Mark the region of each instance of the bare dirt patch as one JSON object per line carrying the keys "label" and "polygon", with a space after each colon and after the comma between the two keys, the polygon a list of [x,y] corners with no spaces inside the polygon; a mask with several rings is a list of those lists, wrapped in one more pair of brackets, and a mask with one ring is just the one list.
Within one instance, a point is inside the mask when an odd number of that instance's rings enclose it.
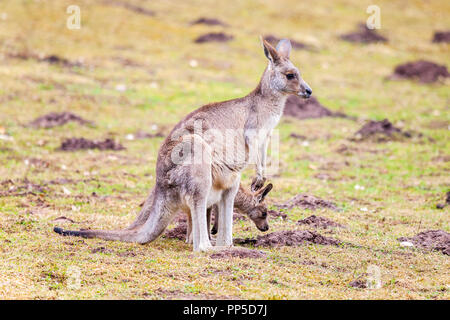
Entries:
{"label": "bare dirt patch", "polygon": [[61,217],[58,217],[52,220],[52,222],[57,223],[77,223],[77,222],[71,219],[64,216],[59,216]]}
{"label": "bare dirt patch", "polygon": [[91,253],[101,253],[110,254],[114,252],[113,250],[107,248],[102,246],[103,247],[98,247],[91,250]]}
{"label": "bare dirt patch", "polygon": [[323,236],[318,233],[314,231],[306,230],[286,230],[284,231],[279,231],[260,236],[256,238],[245,238],[247,239],[236,238],[234,241],[235,244],[239,244],[244,245],[248,244],[253,245],[257,247],[268,247],[291,246],[297,246],[309,243],[324,245],[333,245],[338,246],[341,242],[335,239]]}
{"label": "bare dirt patch", "polygon": [[409,79],[416,80],[422,83],[432,83],[445,78],[450,77],[450,73],[448,71],[446,66],[437,64],[436,63],[424,60],[417,60],[419,61],[410,62],[396,66],[392,75],[387,78],[392,80],[403,79]]}
{"label": "bare dirt patch", "polygon": [[450,155],[438,155],[440,156],[433,157],[431,160],[435,162],[450,162]]}
{"label": "bare dirt patch", "polygon": [[136,253],[135,253],[131,251],[123,251],[121,252],[116,252],[117,256],[122,257],[132,257],[136,256]]}
{"label": "bare dirt patch", "polygon": [[426,127],[430,129],[437,129],[435,130],[444,129],[450,129],[450,121],[446,120],[433,120],[426,124]]}
{"label": "bare dirt patch", "polygon": [[41,195],[47,193],[48,189],[44,185],[38,184],[33,183],[27,179],[20,181],[15,182],[10,179],[0,182],[0,184],[4,190],[0,190],[0,197],[7,196],[16,196],[37,195]]}
{"label": "bare dirt patch", "polygon": [[50,55],[40,59],[40,61],[45,62],[52,64],[58,64],[67,66],[71,66],[73,64],[67,59],[63,58],[56,55]]}
{"label": "bare dirt patch", "polygon": [[131,251],[117,251],[117,252],[113,250],[103,246],[101,246],[91,250],[91,253],[95,254],[95,253],[114,254],[120,257],[133,257],[137,254]]}
{"label": "bare dirt patch", "polygon": [[450,41],[450,31],[436,31],[433,36],[432,42],[435,43],[449,43]]}
{"label": "bare dirt patch", "polygon": [[281,204],[276,204],[276,206],[280,208],[291,209],[295,207],[299,207],[305,209],[315,210],[317,209],[324,208],[334,210],[339,210],[336,204],[330,201],[315,197],[311,195],[305,194],[298,194],[289,200]]}
{"label": "bare dirt patch", "polygon": [[[308,45],[304,43],[291,39],[289,39],[291,43],[292,48],[295,49],[310,49],[312,48]],[[281,38],[278,37],[270,34],[265,36],[264,35],[264,39],[274,46],[276,46],[281,39]]]}
{"label": "bare dirt patch", "polygon": [[286,101],[284,112],[284,115],[294,117],[298,119],[320,118],[325,117],[331,117],[352,118],[340,112],[333,112],[325,107],[313,96],[307,99],[304,99],[294,95],[290,95]]}
{"label": "bare dirt patch", "polygon": [[351,281],[349,284],[349,286],[356,288],[363,289],[367,288],[367,285],[365,280],[358,279]]}
{"label": "bare dirt patch", "polygon": [[151,10],[132,4],[124,1],[111,1],[110,0],[102,2],[106,5],[121,7],[125,9],[129,10],[135,13],[144,15],[149,16],[154,16],[155,12]]}
{"label": "bare dirt patch", "polygon": [[344,34],[340,36],[341,39],[349,42],[358,43],[384,43],[388,41],[388,39],[381,35],[377,33],[377,31],[370,29],[367,28],[366,24],[359,24],[359,30],[355,32]]}
{"label": "bare dirt patch", "polygon": [[450,234],[444,231],[440,230],[429,230],[420,233],[412,237],[402,237],[397,239],[398,241],[405,242],[409,242],[413,243],[417,247],[429,250],[441,251],[443,253],[450,256]]}
{"label": "bare dirt patch", "polygon": [[42,56],[35,53],[25,52],[20,52],[18,53],[12,53],[8,54],[8,57],[16,59],[24,60],[28,60],[32,59],[38,61],[38,62],[42,62],[54,65],[57,65],[65,67],[81,67],[82,63],[78,62],[74,62],[70,61],[67,59],[54,54],[46,56]]}
{"label": "bare dirt patch", "polygon": [[341,144],[339,147],[334,150],[336,152],[340,154],[347,155],[359,154],[366,153],[378,154],[382,153],[386,153],[386,150],[382,149],[365,148],[364,146],[353,146],[345,144]]}
{"label": "bare dirt patch", "polygon": [[393,125],[388,119],[385,119],[380,121],[370,121],[366,123],[363,127],[356,132],[351,140],[356,141],[369,140],[373,140],[377,142],[382,142],[394,140],[401,140],[404,138],[412,138],[412,132],[405,132],[398,128]]}
{"label": "bare dirt patch", "polygon": [[314,215],[312,215],[308,217],[297,221],[297,224],[311,226],[315,228],[324,228],[324,229],[332,227],[338,227],[343,228],[344,226],[336,222],[325,217],[318,216]]}
{"label": "bare dirt patch", "polygon": [[86,120],[79,116],[73,113],[69,112],[62,112],[58,113],[56,112],[52,112],[37,118],[29,123],[27,127],[38,128],[52,128],[57,126],[61,126],[69,122],[77,122],[83,125],[93,125],[93,122]]}
{"label": "bare dirt patch", "polygon": [[440,203],[436,205],[436,208],[439,209],[443,209],[446,207],[444,206],[450,205],[450,192],[449,190],[446,194],[446,198],[445,203]]}
{"label": "bare dirt patch", "polygon": [[291,138],[296,139],[302,140],[306,140],[309,138],[306,136],[295,133],[291,133],[290,136]]}
{"label": "bare dirt patch", "polygon": [[232,35],[228,35],[222,32],[217,32],[215,33],[208,33],[200,36],[194,40],[195,43],[199,43],[216,42],[227,42],[233,39],[234,38]]}
{"label": "bare dirt patch", "polygon": [[263,258],[267,256],[264,252],[258,250],[254,250],[245,248],[234,247],[236,248],[233,248],[222,250],[211,255],[210,256],[211,259],[220,259],[241,258],[249,258],[253,259],[258,258]]}
{"label": "bare dirt patch", "polygon": [[57,150],[68,151],[72,151],[92,149],[107,150],[113,150],[117,151],[126,149],[121,144],[117,142],[112,139],[108,138],[102,141],[93,140],[89,140],[84,138],[69,138],[64,140],[61,145]]}
{"label": "bare dirt patch", "polygon": [[[236,299],[236,297],[228,296],[224,296],[212,294],[208,294],[200,293],[196,294],[192,293],[188,293],[178,290],[169,290],[160,288],[155,291],[157,295],[162,297],[167,300],[221,300],[225,300]],[[144,296],[150,296],[150,294],[144,293]]]}
{"label": "bare dirt patch", "polygon": [[215,18],[201,17],[191,22],[191,25],[202,24],[212,26],[216,25],[219,26],[227,26],[229,25],[220,20]]}

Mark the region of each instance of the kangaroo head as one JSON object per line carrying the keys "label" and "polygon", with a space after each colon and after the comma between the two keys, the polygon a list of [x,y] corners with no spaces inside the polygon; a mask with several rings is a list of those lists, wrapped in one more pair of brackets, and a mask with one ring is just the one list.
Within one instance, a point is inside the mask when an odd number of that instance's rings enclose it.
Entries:
{"label": "kangaroo head", "polygon": [[303,80],[298,69],[293,64],[289,59],[291,48],[290,40],[286,39],[281,39],[275,49],[270,43],[265,40],[262,41],[264,52],[269,61],[269,64],[267,69],[268,75],[269,87],[273,90],[282,94],[294,94],[304,98],[309,98],[312,93],[312,91],[308,84]]}
{"label": "kangaroo head", "polygon": [[267,216],[268,210],[267,206],[264,202],[264,199],[274,186],[270,182],[267,186],[259,190],[253,194],[253,206],[248,214],[249,218],[254,222],[257,228],[261,231],[267,231],[269,228],[268,219],[267,221],[268,214]]}

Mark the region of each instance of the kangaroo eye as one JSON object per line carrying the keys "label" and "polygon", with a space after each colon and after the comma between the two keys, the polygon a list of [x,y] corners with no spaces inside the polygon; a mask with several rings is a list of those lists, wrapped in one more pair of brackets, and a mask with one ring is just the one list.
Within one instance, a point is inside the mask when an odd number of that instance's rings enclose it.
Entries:
{"label": "kangaroo eye", "polygon": [[293,73],[288,73],[290,74],[286,74],[286,78],[289,80],[291,80],[295,78],[295,74]]}
{"label": "kangaroo eye", "polygon": [[262,214],[262,218],[266,218],[267,216],[267,212],[263,212]]}

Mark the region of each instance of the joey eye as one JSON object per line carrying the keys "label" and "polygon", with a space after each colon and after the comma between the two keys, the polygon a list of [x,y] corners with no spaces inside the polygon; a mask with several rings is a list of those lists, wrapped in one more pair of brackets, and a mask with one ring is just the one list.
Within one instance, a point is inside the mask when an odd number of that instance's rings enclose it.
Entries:
{"label": "joey eye", "polygon": [[266,218],[267,216],[267,212],[265,211],[263,212],[262,213],[262,218]]}
{"label": "joey eye", "polygon": [[288,73],[290,74],[286,74],[286,78],[289,80],[291,80],[295,78],[295,74],[293,73]]}

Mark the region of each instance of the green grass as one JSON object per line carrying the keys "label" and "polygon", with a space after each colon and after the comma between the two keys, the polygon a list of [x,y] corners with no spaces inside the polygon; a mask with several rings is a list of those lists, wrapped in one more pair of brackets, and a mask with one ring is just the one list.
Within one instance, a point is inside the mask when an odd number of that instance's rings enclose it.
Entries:
{"label": "green grass", "polygon": [[[43,184],[59,178],[72,179],[74,183],[45,185],[43,191],[23,196],[7,196],[8,184],[0,184],[0,298],[149,299],[173,298],[316,299],[449,299],[449,257],[440,253],[400,247],[397,238],[432,229],[450,230],[447,206],[443,211],[435,208],[449,189],[449,83],[425,85],[409,81],[389,81],[385,79],[397,64],[417,59],[425,59],[449,66],[449,45],[431,44],[433,30],[450,30],[445,14],[450,11],[449,1],[434,1],[425,5],[406,2],[378,1],[382,15],[380,32],[390,38],[387,44],[365,45],[350,44],[339,40],[338,35],[353,29],[367,18],[365,11],[371,1],[317,1],[313,4],[288,0],[281,7],[279,1],[234,0],[225,2],[189,0],[177,3],[164,1],[135,2],[157,12],[154,17],[140,15],[123,8],[86,0],[77,2],[81,7],[82,29],[74,31],[66,29],[66,7],[74,1],[2,1],[0,11],[8,14],[6,20],[0,20],[0,111],[0,134],[12,135],[13,141],[0,140],[0,181],[11,179],[19,186],[25,178],[34,184]],[[327,107],[363,119],[389,119],[396,125],[422,132],[423,138],[388,143],[352,142],[348,138],[361,127],[362,122],[335,118],[303,120],[283,119],[278,128],[280,132],[280,171],[270,179],[275,186],[269,197],[271,203],[281,202],[301,192],[336,201],[343,211],[287,209],[288,220],[270,220],[271,231],[305,228],[296,225],[297,220],[313,214],[325,216],[348,227],[318,232],[357,245],[353,247],[309,246],[262,249],[268,254],[267,259],[212,260],[208,254],[194,254],[190,246],[181,241],[161,238],[146,246],[93,239],[62,238],[52,231],[55,217],[66,216],[78,223],[60,224],[66,228],[123,228],[132,221],[140,203],[154,185],[156,157],[162,138],[128,141],[125,136],[140,129],[148,132],[153,124],[167,131],[189,112],[206,103],[243,96],[256,85],[266,63],[258,36],[270,33],[310,43],[315,51],[293,51],[291,57],[319,100]],[[128,149],[116,152],[63,152],[55,150],[65,137],[116,138]],[[23,125],[47,112],[68,110],[95,122],[94,127],[71,123],[62,127],[34,130]],[[365,274],[372,264],[381,269],[382,287],[374,290],[349,288],[349,282]],[[71,68],[14,58],[15,53],[61,56],[73,62],[84,60],[84,66]],[[233,34],[236,39],[226,44],[193,44],[193,38],[211,29]],[[261,233],[248,221],[235,223],[234,237],[254,237]],[[231,27],[190,26],[189,22],[201,16],[221,18]],[[80,271],[81,287],[69,287],[72,267]],[[293,132],[308,137],[309,147],[288,136]],[[26,159],[41,159],[49,165],[26,165]],[[243,182],[248,185],[253,174],[251,169],[244,171]],[[349,153],[336,152],[342,144],[348,146]],[[128,89],[121,93],[114,88],[122,83]],[[108,251],[91,253],[97,247],[105,247]],[[316,174],[327,174],[328,180],[318,179]],[[190,60],[198,61],[198,67],[190,67]],[[436,129],[429,125],[437,122],[444,123]],[[123,58],[132,61],[132,65],[124,65]],[[355,190],[355,185],[364,186],[364,190]]]}

